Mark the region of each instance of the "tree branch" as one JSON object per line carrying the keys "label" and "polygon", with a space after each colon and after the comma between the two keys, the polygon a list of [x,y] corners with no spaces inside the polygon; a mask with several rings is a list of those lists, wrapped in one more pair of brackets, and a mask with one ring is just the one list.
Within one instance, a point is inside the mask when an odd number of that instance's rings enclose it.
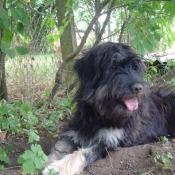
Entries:
{"label": "tree branch", "polygon": [[90,32],[91,32],[93,26],[98,18],[100,17],[102,9],[107,5],[110,0],[105,0],[100,6],[96,14],[91,21],[81,41],[81,42],[75,51],[66,57],[60,66],[56,74],[54,87],[53,88],[51,92],[47,101],[50,102],[53,98],[58,90],[60,85],[62,81],[61,79],[62,77],[63,71],[67,63],[71,60],[76,56],[77,56],[83,47],[86,42],[87,38],[88,37]]}
{"label": "tree branch", "polygon": [[104,32],[108,22],[110,18],[111,12],[113,12],[109,9],[112,9],[113,5],[114,7],[115,1],[116,0],[113,0],[111,3],[110,7],[109,7],[107,15],[102,28],[99,34],[98,35],[98,36],[93,46],[95,46],[99,43]]}

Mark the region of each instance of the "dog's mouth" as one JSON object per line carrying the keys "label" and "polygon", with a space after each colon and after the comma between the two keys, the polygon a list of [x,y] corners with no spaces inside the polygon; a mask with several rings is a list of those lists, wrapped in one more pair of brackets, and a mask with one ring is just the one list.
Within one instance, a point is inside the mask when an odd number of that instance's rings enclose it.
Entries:
{"label": "dog's mouth", "polygon": [[138,109],[138,101],[136,97],[131,97],[133,98],[129,98],[123,99],[123,101],[125,104],[128,110],[133,111]]}

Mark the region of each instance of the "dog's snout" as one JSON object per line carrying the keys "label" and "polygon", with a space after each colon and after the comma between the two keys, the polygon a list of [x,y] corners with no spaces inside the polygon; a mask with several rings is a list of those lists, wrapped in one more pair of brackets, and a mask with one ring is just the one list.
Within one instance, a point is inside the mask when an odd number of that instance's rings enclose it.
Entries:
{"label": "dog's snout", "polygon": [[137,94],[138,94],[142,91],[143,87],[140,83],[137,83],[133,85],[132,88],[134,93]]}

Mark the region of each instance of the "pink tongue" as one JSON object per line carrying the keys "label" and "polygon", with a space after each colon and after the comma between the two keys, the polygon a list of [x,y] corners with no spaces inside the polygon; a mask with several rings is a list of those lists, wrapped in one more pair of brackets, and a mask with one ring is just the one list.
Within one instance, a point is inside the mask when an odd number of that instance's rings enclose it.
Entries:
{"label": "pink tongue", "polygon": [[138,109],[138,102],[136,98],[128,98],[130,99],[125,99],[123,100],[128,109],[128,110],[133,111]]}

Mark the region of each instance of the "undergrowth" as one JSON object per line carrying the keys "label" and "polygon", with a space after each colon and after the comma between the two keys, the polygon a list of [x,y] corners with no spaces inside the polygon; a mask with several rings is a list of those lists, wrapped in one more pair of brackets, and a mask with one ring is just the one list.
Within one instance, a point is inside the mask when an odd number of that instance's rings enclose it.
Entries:
{"label": "undergrowth", "polygon": [[[25,174],[31,173],[35,173],[43,168],[43,164],[47,161],[47,157],[44,153],[40,145],[37,143],[40,139],[38,132],[38,130],[44,130],[48,132],[56,131],[57,129],[58,122],[66,117],[71,117],[75,111],[76,105],[75,103],[72,103],[72,97],[68,94],[67,98],[60,100],[48,105],[45,100],[41,100],[34,104],[28,101],[22,102],[18,100],[6,101],[4,100],[0,101],[0,133],[8,133],[15,135],[16,134],[24,134],[24,133],[28,135],[28,142],[31,146],[30,150],[26,150],[23,154],[19,156],[18,161],[19,164],[22,164],[21,168]],[[13,145],[10,145],[5,148],[0,148],[0,169],[4,169],[6,164],[10,164],[10,160],[8,157],[8,153],[13,150]],[[1,136],[0,142],[6,138],[6,134],[2,138]]]}

